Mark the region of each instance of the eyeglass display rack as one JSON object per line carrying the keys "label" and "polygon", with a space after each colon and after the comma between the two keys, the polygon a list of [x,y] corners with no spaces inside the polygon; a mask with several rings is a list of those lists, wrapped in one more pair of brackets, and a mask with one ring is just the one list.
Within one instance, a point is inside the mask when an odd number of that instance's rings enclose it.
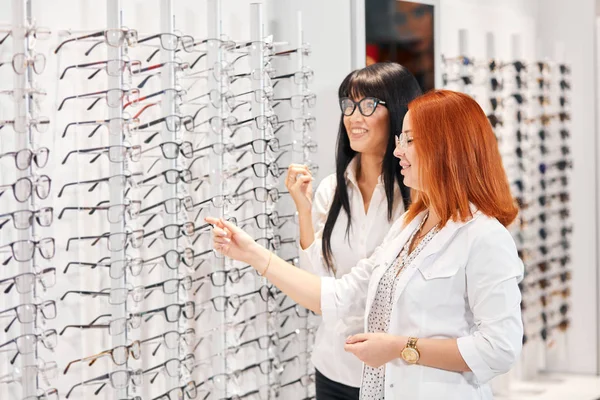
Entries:
{"label": "eyeglass display rack", "polygon": [[[38,171],[34,164],[42,168],[48,163],[49,152],[42,134],[48,128],[49,122],[47,118],[39,116],[40,105],[34,95],[42,91],[37,86],[37,75],[43,72],[45,65],[45,58],[34,50],[35,36],[45,37],[50,33],[32,25],[30,2],[15,2],[13,9],[13,20],[20,26],[30,26],[31,30],[19,29],[3,29],[2,41],[6,47],[11,46],[12,50],[11,56],[2,64],[1,77],[2,107],[0,113],[1,126],[0,157],[2,164],[0,199],[0,253],[2,257],[2,271],[0,278],[4,292],[0,298],[0,314],[5,322],[0,335],[0,344],[3,352],[12,347],[16,350],[4,353],[5,360],[0,368],[0,384],[17,381],[21,383],[23,399],[36,395],[36,382],[47,383],[49,374],[55,370],[55,356],[45,348],[51,349],[55,346],[56,332],[48,327],[45,321],[55,319],[56,311],[55,303],[47,299],[45,288],[53,284],[55,277],[55,269],[48,265],[54,254],[54,239],[47,234],[52,221],[53,208],[47,204],[50,193],[50,178],[42,171]],[[13,87],[8,87],[11,73]],[[36,119],[27,117],[36,115]],[[48,393],[54,393],[50,387]]]}
{"label": "eyeglass display rack", "polygon": [[[538,61],[483,59],[462,55],[444,59],[443,81],[446,88],[462,91],[474,96],[488,116],[497,136],[499,147],[513,192],[520,209],[518,221],[510,227],[525,267],[525,276],[521,284],[525,351],[532,347],[550,349],[562,337],[556,333],[566,331],[569,325],[571,265],[570,248],[572,229],[569,183],[569,172],[573,162],[570,149],[570,65],[543,60]],[[525,368],[539,369],[538,357],[528,357],[532,364]],[[525,375],[536,375],[529,370]]]}
{"label": "eyeglass display rack", "polygon": [[[47,42],[51,70],[42,81],[57,92],[43,104],[52,115],[51,131],[44,137],[54,159],[52,196],[42,203],[52,202],[57,214],[49,236],[31,220],[31,229],[10,231],[20,239],[56,236],[56,257],[52,260],[61,278],[53,285],[39,272],[49,261],[36,255],[26,262],[8,263],[20,273],[38,271],[30,292],[21,294],[18,305],[37,304],[55,300],[59,318],[43,318],[38,310],[40,324],[14,324],[2,344],[16,337],[12,332],[20,328],[22,334],[48,331],[45,320],[56,330],[54,346],[45,334],[23,343],[24,353],[16,360],[36,368],[20,368],[8,364],[0,381],[0,397],[20,399],[100,399],[261,398],[309,399],[314,394],[312,369],[309,358],[313,331],[310,315],[257,275],[252,268],[213,253],[210,229],[203,221],[205,215],[219,215],[232,220],[291,262],[297,249],[295,214],[281,185],[288,161],[307,163],[316,146],[307,133],[315,127],[308,109],[316,101],[306,86],[313,74],[304,63],[310,47],[302,41],[300,14],[297,42],[292,50],[274,51],[286,43],[275,43],[264,32],[262,4],[251,4],[251,41],[230,41],[222,31],[220,0],[207,0],[207,33],[195,38],[176,30],[172,0],[160,0],[160,35],[125,28],[127,15],[119,0],[106,0],[107,28],[99,31],[56,31]],[[33,132],[40,113],[32,108],[39,96],[31,81],[36,65],[32,56],[23,75],[15,74],[14,89],[25,95],[17,98],[15,115],[26,115],[27,135],[14,134],[16,149],[37,147]],[[13,54],[27,47],[27,36],[35,37],[35,22],[19,17],[19,11],[32,11],[28,0],[12,0],[15,17],[10,25],[13,33],[26,26],[24,42],[13,39]],[[0,231],[1,245],[10,243],[8,225]],[[26,210],[41,207],[33,194]],[[10,141],[2,140],[2,153],[12,149]],[[297,60],[298,71],[290,73],[291,60]],[[19,176],[35,174],[31,166]],[[14,183],[3,174],[1,184]],[[11,308],[5,295],[0,303]],[[12,127],[2,123],[3,134]],[[284,71],[277,76],[273,64]]]}

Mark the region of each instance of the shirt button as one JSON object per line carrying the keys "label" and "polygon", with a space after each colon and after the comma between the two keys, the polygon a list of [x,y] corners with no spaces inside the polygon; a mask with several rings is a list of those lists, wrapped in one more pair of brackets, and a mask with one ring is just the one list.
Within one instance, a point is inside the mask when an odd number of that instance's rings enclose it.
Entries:
{"label": "shirt button", "polygon": [[394,386],[393,382],[392,384],[389,385],[390,388],[393,388]]}

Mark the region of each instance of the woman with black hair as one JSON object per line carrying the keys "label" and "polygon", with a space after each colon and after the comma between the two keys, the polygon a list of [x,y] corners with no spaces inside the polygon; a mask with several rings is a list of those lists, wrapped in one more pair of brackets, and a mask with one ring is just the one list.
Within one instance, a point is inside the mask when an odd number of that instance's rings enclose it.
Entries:
{"label": "woman with black hair", "polygon": [[[291,164],[285,183],[295,203],[299,215],[300,237],[300,267],[319,275],[340,278],[362,259],[370,257],[374,250],[383,240],[394,221],[404,213],[410,202],[410,191],[404,184],[399,165],[393,154],[395,147],[395,136],[400,132],[408,103],[421,94],[418,83],[407,69],[396,63],[379,63],[352,72],[342,81],[338,92],[341,112],[336,155],[336,172],[324,178],[312,199],[312,175],[305,165]],[[345,399],[358,399],[362,373],[362,362],[343,349],[347,337],[363,331],[364,317],[357,316],[343,319],[334,324],[320,324],[312,357],[316,372],[316,400]]]}

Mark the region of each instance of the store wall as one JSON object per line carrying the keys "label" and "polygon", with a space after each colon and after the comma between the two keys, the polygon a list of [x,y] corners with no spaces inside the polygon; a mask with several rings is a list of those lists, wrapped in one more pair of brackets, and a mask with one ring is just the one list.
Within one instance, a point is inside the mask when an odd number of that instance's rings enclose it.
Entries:
{"label": "store wall", "polygon": [[312,54],[306,63],[315,71],[314,81],[310,86],[312,91],[317,94],[317,106],[313,111],[317,121],[316,131],[311,134],[319,145],[318,153],[314,155],[319,167],[316,183],[335,170],[335,147],[339,123],[339,110],[337,92],[340,83],[351,70],[351,54],[352,50],[351,35],[351,0],[304,0],[300,2],[295,0],[275,0],[267,3],[269,8],[269,29],[277,39],[292,42],[297,41],[297,13],[301,11],[304,41],[311,44]]}
{"label": "store wall", "polygon": [[595,0],[580,0],[573,3],[557,0],[541,0],[537,16],[538,27],[537,33],[540,38],[540,55],[565,61],[572,65],[572,143],[572,152],[574,163],[571,182],[571,199],[573,220],[575,225],[572,250],[574,271],[572,286],[572,325],[563,348],[559,348],[548,360],[551,369],[555,370],[582,373],[598,373],[598,260],[597,249],[598,245],[597,226],[598,179],[596,113],[596,71],[598,67],[595,56]]}

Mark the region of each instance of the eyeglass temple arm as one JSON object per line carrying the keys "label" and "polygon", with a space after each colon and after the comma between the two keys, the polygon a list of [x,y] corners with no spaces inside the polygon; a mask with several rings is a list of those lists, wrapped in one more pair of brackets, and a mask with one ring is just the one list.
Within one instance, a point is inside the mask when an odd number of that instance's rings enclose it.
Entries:
{"label": "eyeglass temple arm", "polygon": [[100,296],[110,296],[110,293],[106,292],[98,291],[91,291],[75,290],[71,290],[66,292],[65,292],[61,298],[60,299],[61,301],[65,299],[68,294],[78,294],[84,296],[88,295],[91,296],[95,297]]}
{"label": "eyeglass temple arm", "polygon": [[64,45],[70,42],[95,37],[102,36],[104,35],[104,31],[99,31],[101,32],[96,32],[91,34],[75,38],[68,39],[59,44],[59,46],[54,50],[54,54],[57,54]]}
{"label": "eyeglass temple arm", "polygon": [[[104,151],[109,150],[109,146],[104,146],[106,147],[101,147],[85,149],[81,149],[73,150],[67,153],[61,164],[63,165],[67,162],[68,158],[71,154],[78,153],[93,153],[97,151],[104,150]],[[97,155],[96,157],[94,157],[90,163],[92,163],[97,159]]]}
{"label": "eyeglass temple arm", "polygon": [[[96,62],[88,63],[83,64],[71,65],[65,68],[63,72],[58,79],[62,80],[65,76],[66,72],[71,69],[78,68],[85,68],[96,65],[102,64],[106,64],[108,62],[106,61],[100,61]],[[94,75],[98,73],[101,69],[97,69],[93,74]],[[89,76],[88,79],[92,79]]]}
{"label": "eyeglass temple arm", "polygon": [[[105,236],[100,235],[98,236],[91,236],[73,237],[68,239],[65,251],[69,251],[70,244],[72,241],[85,240],[91,240],[95,239],[98,240]],[[92,247],[94,244],[93,242]]]}
{"label": "eyeglass temple arm", "polygon": [[98,126],[88,137],[91,137],[95,132],[102,124],[103,123],[107,122],[107,120],[103,121],[90,121],[72,122],[67,124],[63,132],[62,138],[66,137],[67,130],[72,126],[75,125],[93,124],[97,124]]}
{"label": "eyeglass temple arm", "polygon": [[63,272],[64,273],[66,274],[70,266],[73,265],[89,266],[93,269],[100,265],[105,266],[109,266],[104,264],[99,263],[79,262],[69,262],[66,266]]}

